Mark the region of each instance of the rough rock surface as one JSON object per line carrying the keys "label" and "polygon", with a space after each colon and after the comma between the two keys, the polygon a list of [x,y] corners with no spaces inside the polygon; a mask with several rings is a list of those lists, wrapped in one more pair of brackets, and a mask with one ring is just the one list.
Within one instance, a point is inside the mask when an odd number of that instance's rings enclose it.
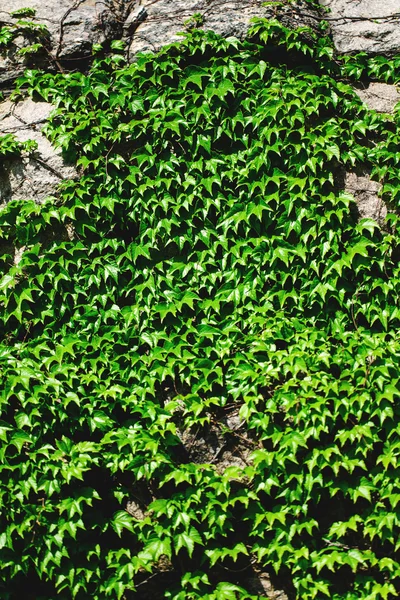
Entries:
{"label": "rough rock surface", "polygon": [[368,173],[359,173],[351,172],[346,174],[345,181],[345,191],[349,192],[355,197],[360,218],[370,218],[375,220],[379,225],[383,226],[387,215],[387,210],[386,206],[378,194],[381,187],[379,183],[371,180]]}
{"label": "rough rock surface", "polygon": [[59,151],[54,148],[41,132],[42,128],[53,108],[50,104],[43,102],[33,102],[30,98],[16,104],[9,101],[0,104],[0,134],[12,133],[19,141],[34,140],[39,144],[37,150],[32,157],[19,157],[4,161],[0,170],[0,206],[12,199],[32,199],[40,203],[46,196],[53,195],[59,183],[64,179],[76,177],[76,171],[74,167],[66,165]]}
{"label": "rough rock surface", "polygon": [[[360,218],[371,218],[378,222],[379,226],[384,226],[385,221],[388,211],[386,205],[379,196],[381,185],[377,182],[371,180],[367,172],[350,172],[345,175],[344,185],[345,191],[351,193],[355,198]],[[396,86],[383,83],[371,82],[366,85],[359,84],[355,87],[355,91],[364,103],[371,109],[384,113],[392,113],[397,103],[400,103],[400,93]]]}
{"label": "rough rock surface", "polygon": [[192,431],[187,429],[178,432],[186,458],[192,462],[199,464],[214,464],[217,472],[221,474],[229,467],[236,467],[245,468],[249,463],[249,456],[254,449],[254,441],[250,439],[241,422],[237,413],[232,413],[221,419],[218,423],[212,422],[203,428]]}
{"label": "rough rock surface", "polygon": [[269,600],[288,600],[288,596],[286,594],[283,590],[279,590],[275,588],[272,582],[269,574],[265,572],[257,572],[255,569],[252,574],[248,578],[246,586],[250,593],[257,594]]}
{"label": "rough rock surface", "polygon": [[392,55],[400,52],[400,0],[320,0],[320,4],[331,10],[326,16],[331,28],[336,49],[341,53],[366,52],[370,54],[387,54]]}
{"label": "rough rock surface", "polygon": [[275,6],[264,7],[265,0],[142,0],[142,18],[137,20],[130,47],[130,56],[141,51],[156,51],[166,44],[179,40],[178,33],[183,31],[188,26],[187,22],[195,15],[201,15],[200,28],[213,31],[226,37],[231,36],[242,38],[246,35],[251,19],[255,17],[279,17],[284,24],[305,25],[315,26],[317,18],[317,13],[299,2],[297,8],[289,5],[282,7],[280,2]]}
{"label": "rough rock surface", "polygon": [[2,0],[0,6],[0,25],[14,25],[17,19],[10,16],[12,12],[28,7],[36,10],[34,21],[45,24],[49,32],[49,37],[45,44],[46,48],[38,62],[38,56],[31,58],[24,58],[18,55],[18,49],[33,43],[20,35],[9,50],[0,52],[0,85],[4,86],[21,74],[26,67],[34,63],[55,68],[66,66],[71,68],[91,58],[91,44],[103,42],[107,39],[118,37],[121,32],[124,18],[128,15],[134,0],[125,2],[123,10],[118,8],[118,3],[111,0],[59,0]]}
{"label": "rough rock surface", "polygon": [[364,103],[371,109],[384,113],[392,113],[397,103],[400,103],[400,93],[396,86],[383,83],[371,82],[369,84],[365,85],[360,84],[355,87],[355,91]]}

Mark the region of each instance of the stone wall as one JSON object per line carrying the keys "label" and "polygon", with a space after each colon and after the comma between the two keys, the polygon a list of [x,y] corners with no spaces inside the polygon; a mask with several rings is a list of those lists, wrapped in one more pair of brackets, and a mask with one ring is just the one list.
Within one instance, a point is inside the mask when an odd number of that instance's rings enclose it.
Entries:
{"label": "stone wall", "polygon": [[[139,51],[156,51],[164,45],[179,39],[178,33],[190,27],[194,15],[198,15],[196,26],[213,30],[222,35],[243,38],[246,34],[251,18],[259,16],[279,19],[287,26],[307,25],[314,27],[323,19],[327,21],[338,52],[359,52],[393,54],[400,51],[400,6],[397,0],[382,2],[375,0],[321,0],[321,10],[314,9],[301,0],[297,2],[275,2],[265,6],[262,0],[90,0],[2,0],[0,14],[0,25],[15,25],[19,19],[11,14],[29,5],[36,11],[35,22],[46,24],[48,34],[41,40],[45,49],[38,54],[21,56],[19,50],[31,44],[33,40],[24,34],[19,34],[8,49],[0,49],[0,90],[6,98],[12,89],[13,81],[28,67],[39,67],[53,71],[84,70],[89,67],[92,57],[92,45],[123,37],[127,43],[127,52],[131,61]],[[0,172],[0,206],[11,199],[30,198],[39,202],[48,195],[56,194],[59,180],[76,176],[74,168],[66,164],[41,133],[41,129],[52,108],[44,103],[25,100],[14,105],[7,101],[0,104],[0,135],[13,132],[19,140],[34,139],[38,142],[37,154],[31,159],[17,158],[3,162]],[[358,175],[344,177],[356,199],[360,197],[360,214],[381,220],[385,212],[377,195],[378,186],[370,184],[367,203],[365,192],[367,174],[363,174],[358,193]],[[394,86],[372,83],[357,90],[362,100],[372,108],[382,111],[391,111],[400,97]]]}
{"label": "stone wall", "polygon": [[[18,35],[9,49],[0,51],[0,88],[6,97],[12,89],[13,81],[28,67],[38,66],[54,71],[88,69],[92,56],[92,45],[123,37],[126,41],[129,59],[134,60],[138,51],[156,51],[164,45],[179,39],[178,33],[188,27],[194,15],[201,15],[196,24],[225,36],[245,37],[252,16],[275,17],[290,26],[306,25],[314,27],[322,20],[326,20],[338,52],[400,53],[400,0],[321,0],[321,10],[312,9],[304,2],[293,4],[278,3],[265,7],[262,0],[147,0],[137,1],[53,0],[1,0],[0,24],[14,24],[16,20],[11,13],[28,5],[36,9],[36,21],[47,26],[48,34],[44,40],[44,50],[39,56],[24,58],[17,52],[32,42],[25,35]],[[33,199],[40,204],[47,196],[56,194],[60,180],[77,177],[76,168],[65,163],[60,152],[53,148],[41,131],[51,111],[51,105],[27,99],[14,103],[6,98],[0,105],[0,134],[13,133],[21,142],[32,138],[38,145],[35,156],[9,159],[0,164],[0,207],[13,199]],[[387,211],[379,195],[379,184],[370,180],[368,172],[341,173],[342,186],[357,199],[360,217],[370,217],[382,224]],[[356,89],[360,97],[369,107],[382,112],[391,112],[400,98],[398,90],[393,86],[368,81]],[[204,438],[189,440],[194,452],[198,452],[202,462],[213,462],[213,457],[220,453],[222,440],[211,430]],[[253,573],[248,589],[277,600],[286,598],[285,593],[273,589],[268,573]],[[224,454],[230,464],[241,464],[247,458],[244,448],[242,454],[235,456]],[[129,509],[136,517],[140,508],[132,503]],[[330,13],[324,13],[323,6],[330,9]],[[232,431],[238,424],[232,421]]]}

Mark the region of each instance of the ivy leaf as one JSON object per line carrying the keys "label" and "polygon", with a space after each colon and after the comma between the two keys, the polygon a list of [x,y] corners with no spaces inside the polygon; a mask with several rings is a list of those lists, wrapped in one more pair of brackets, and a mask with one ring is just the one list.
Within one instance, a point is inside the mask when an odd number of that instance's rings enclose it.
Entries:
{"label": "ivy leaf", "polygon": [[195,544],[199,544],[203,545],[203,542],[201,536],[197,530],[192,526],[188,531],[178,534],[174,536],[175,550],[177,554],[181,548],[185,548],[187,551],[190,557],[192,557],[193,552]]}
{"label": "ivy leaf", "polygon": [[13,434],[10,441],[10,444],[14,445],[18,450],[18,452],[21,452],[23,447],[27,445],[32,443],[32,441],[30,437],[27,433],[20,431],[18,431]]}
{"label": "ivy leaf", "polygon": [[112,521],[112,526],[120,538],[123,530],[126,529],[132,532],[134,531],[134,524],[131,516],[127,512],[123,511],[117,511],[114,515]]}

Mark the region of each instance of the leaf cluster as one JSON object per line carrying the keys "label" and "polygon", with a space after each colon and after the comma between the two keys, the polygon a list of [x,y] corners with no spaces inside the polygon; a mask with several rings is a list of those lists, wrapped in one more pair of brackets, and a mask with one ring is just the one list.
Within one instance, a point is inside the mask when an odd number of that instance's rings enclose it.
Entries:
{"label": "leaf cluster", "polygon": [[[27,8],[22,8],[11,13],[10,16],[13,20],[6,23],[0,23],[0,51],[3,52],[14,48],[18,56],[28,56],[43,51],[49,35],[48,27],[42,23],[35,22],[34,18],[36,13],[35,9]],[[18,48],[15,42],[19,36],[23,36],[28,42],[28,44]]]}
{"label": "leaf cluster", "polygon": [[[331,45],[308,30],[292,31],[273,21],[256,20],[245,42],[195,30],[156,55],[142,55],[129,66],[121,53],[97,57],[90,73],[51,74],[27,70],[18,87],[56,105],[46,133],[82,171],[79,180],[63,182],[58,195],[40,205],[14,200],[0,211],[0,307],[0,441],[0,550],[2,599],[13,600],[30,588],[35,598],[119,599],[150,596],[152,583],[170,600],[255,598],[248,580],[254,568],[276,573],[292,598],[350,600],[396,599],[400,593],[399,518],[399,235],[397,215],[389,215],[386,230],[370,219],[359,220],[354,198],[341,189],[338,174],[361,167],[369,169],[394,207],[399,203],[398,111],[391,118],[366,109],[347,82],[348,67],[334,59]],[[195,440],[209,436],[225,439],[212,458],[194,459]],[[21,260],[12,261],[15,248]]]}
{"label": "leaf cluster", "polygon": [[14,134],[6,134],[0,137],[0,156],[6,158],[14,157],[19,156],[24,153],[30,154],[34,152],[37,148],[37,142],[33,140],[29,140],[22,142],[17,139]]}

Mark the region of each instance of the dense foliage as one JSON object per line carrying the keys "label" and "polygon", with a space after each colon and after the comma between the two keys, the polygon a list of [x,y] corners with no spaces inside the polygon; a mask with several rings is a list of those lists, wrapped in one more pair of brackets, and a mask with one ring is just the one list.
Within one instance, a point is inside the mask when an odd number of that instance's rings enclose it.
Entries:
{"label": "dense foliage", "polygon": [[[391,215],[384,230],[371,220],[359,220],[354,199],[340,187],[342,171],[363,167],[382,183],[384,196],[394,209],[399,203],[398,137],[400,114],[379,115],[363,106],[345,78],[376,75],[397,82],[399,73],[395,60],[381,64],[361,57],[339,61],[327,40],[307,30],[291,31],[272,21],[257,20],[244,43],[195,30],[157,55],[143,55],[127,66],[116,41],[112,56],[98,56],[89,75],[27,72],[19,87],[56,105],[47,133],[81,169],[79,180],[64,182],[57,197],[40,204],[12,201],[0,211],[1,316],[0,527],[1,598],[65,599],[150,598],[156,583],[160,596],[174,600],[256,598],[249,583],[255,572],[275,572],[291,599],[373,600],[397,598],[400,592],[399,521],[400,390],[399,379],[399,237],[397,216]],[[219,435],[225,441],[210,461],[194,460],[195,439]],[[237,427],[226,425],[237,414]],[[22,256],[15,265],[15,247]]]}

